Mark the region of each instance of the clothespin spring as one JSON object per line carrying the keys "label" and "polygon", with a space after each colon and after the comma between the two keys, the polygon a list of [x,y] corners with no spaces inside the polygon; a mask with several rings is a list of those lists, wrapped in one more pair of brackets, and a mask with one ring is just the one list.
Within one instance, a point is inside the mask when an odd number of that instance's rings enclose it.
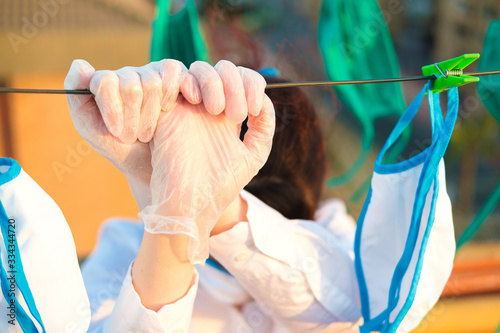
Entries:
{"label": "clothespin spring", "polygon": [[445,70],[444,74],[443,72],[439,66],[438,63],[434,63],[435,66],[443,77],[446,78],[450,75],[453,76],[458,76],[463,75],[463,70],[461,69],[455,69],[451,70],[445,69]]}

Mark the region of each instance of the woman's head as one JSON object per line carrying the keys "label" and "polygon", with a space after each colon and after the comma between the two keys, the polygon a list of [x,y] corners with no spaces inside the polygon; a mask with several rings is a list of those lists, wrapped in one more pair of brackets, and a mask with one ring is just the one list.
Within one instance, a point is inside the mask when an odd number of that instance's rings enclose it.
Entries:
{"label": "woman's head", "polygon": [[[295,219],[312,219],[323,190],[326,166],[325,148],[320,123],[312,105],[304,93],[299,88],[282,88],[278,89],[267,89],[266,93],[273,102],[276,114],[276,129],[273,141],[273,146],[267,162],[259,172],[245,188],[249,192],[288,218]],[[276,78],[265,77],[268,83],[284,82]],[[244,124],[241,132],[243,136],[246,131],[246,124]]]}

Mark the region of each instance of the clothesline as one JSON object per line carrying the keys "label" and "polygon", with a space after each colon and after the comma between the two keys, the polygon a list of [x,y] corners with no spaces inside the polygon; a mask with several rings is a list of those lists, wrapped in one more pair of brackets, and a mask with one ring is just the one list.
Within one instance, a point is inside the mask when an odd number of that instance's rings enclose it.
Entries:
{"label": "clothesline", "polygon": [[[321,81],[299,82],[273,83],[266,85],[267,89],[279,88],[296,87],[321,86],[351,85],[358,84],[370,84],[396,82],[414,81],[425,80],[432,80],[436,78],[435,76],[414,76],[410,77],[404,77],[384,79],[353,80],[335,81]],[[93,94],[88,90],[73,90],[51,89],[34,89],[18,88],[0,87],[0,93],[21,93],[44,94],[80,94],[84,95]],[[492,71],[468,73],[464,73],[464,75],[475,76],[497,75],[500,74],[500,70],[496,71]]]}

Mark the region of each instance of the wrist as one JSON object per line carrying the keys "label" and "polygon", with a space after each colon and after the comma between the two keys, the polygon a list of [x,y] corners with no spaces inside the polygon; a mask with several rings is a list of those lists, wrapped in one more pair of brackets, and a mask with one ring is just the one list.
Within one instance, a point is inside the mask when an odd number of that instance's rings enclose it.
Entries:
{"label": "wrist", "polygon": [[145,307],[154,311],[158,311],[163,305],[172,303],[185,296],[193,284],[194,279],[194,265],[190,264],[188,259],[187,252],[189,241],[189,237],[181,234],[152,234],[145,231],[140,248],[132,268],[132,279],[134,287],[141,299],[141,302]]}
{"label": "wrist", "polygon": [[209,236],[214,236],[231,229],[237,224],[241,222],[248,222],[247,215],[248,207],[248,203],[239,195],[233,201],[224,211],[218,220],[216,224],[212,230]]}
{"label": "wrist", "polygon": [[125,174],[131,191],[135,199],[138,206],[141,211],[147,206],[151,204],[152,199],[151,198],[150,181],[150,177],[144,176],[141,178],[131,174]]}

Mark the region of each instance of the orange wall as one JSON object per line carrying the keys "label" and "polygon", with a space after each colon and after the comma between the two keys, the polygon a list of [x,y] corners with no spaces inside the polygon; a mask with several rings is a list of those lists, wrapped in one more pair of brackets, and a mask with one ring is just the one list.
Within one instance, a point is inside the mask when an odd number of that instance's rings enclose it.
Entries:
{"label": "orange wall", "polygon": [[[115,216],[136,217],[138,209],[128,187],[125,177],[108,162],[99,155],[79,136],[72,123],[65,96],[61,95],[32,95],[10,94],[10,108],[12,132],[14,139],[14,157],[28,174],[55,200],[63,212],[72,231],[79,257],[88,255],[94,246],[99,225],[107,218]],[[57,75],[18,75],[12,79],[11,84],[15,87],[26,87],[63,88],[64,74]]]}

